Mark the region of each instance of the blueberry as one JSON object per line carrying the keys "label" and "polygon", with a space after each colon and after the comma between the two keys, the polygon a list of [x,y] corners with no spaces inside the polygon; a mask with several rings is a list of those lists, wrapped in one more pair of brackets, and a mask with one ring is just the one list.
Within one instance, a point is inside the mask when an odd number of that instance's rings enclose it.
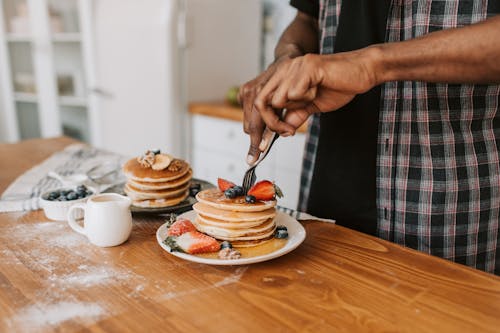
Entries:
{"label": "blueberry", "polygon": [[232,244],[228,241],[223,241],[220,245],[220,249],[222,249],[229,248],[229,249],[233,248]]}
{"label": "blueberry", "polygon": [[245,194],[244,191],[243,187],[241,186],[234,186],[233,188],[234,192],[235,190],[236,196],[243,196]]}
{"label": "blueberry", "polygon": [[67,195],[66,197],[69,201],[78,199],[78,194],[75,192],[74,191],[70,191]]}
{"label": "blueberry", "polygon": [[58,201],[67,201],[69,200],[65,197],[67,196],[62,196],[62,195],[58,197],[57,200]]}
{"label": "blueberry", "polygon": [[85,192],[87,191],[87,187],[84,185],[80,185],[76,187],[76,192]]}
{"label": "blueberry", "polygon": [[57,191],[52,191],[54,192],[50,192],[47,198],[49,201],[53,201],[59,197],[60,195],[61,194]]}
{"label": "blueberry", "polygon": [[245,198],[246,203],[250,203],[251,204],[256,202],[256,200],[255,196],[251,195],[247,195]]}
{"label": "blueberry", "polygon": [[194,184],[191,184],[189,191],[190,191],[190,195],[194,197],[201,189],[201,184],[197,183],[192,183]]}
{"label": "blueberry", "polygon": [[287,230],[277,229],[276,229],[275,233],[275,237],[279,239],[283,239],[288,238],[288,234]]}
{"label": "blueberry", "polygon": [[160,149],[154,149],[150,151],[155,155],[161,154],[160,153]]}
{"label": "blueberry", "polygon": [[235,198],[237,196],[235,190],[234,192],[233,188],[228,188],[230,189],[227,189],[224,193],[225,196],[230,199]]}
{"label": "blueberry", "polygon": [[282,230],[287,231],[287,227],[283,225],[278,225],[276,228],[276,230]]}
{"label": "blueberry", "polygon": [[60,192],[60,196],[65,196],[71,191],[67,190],[61,190]]}

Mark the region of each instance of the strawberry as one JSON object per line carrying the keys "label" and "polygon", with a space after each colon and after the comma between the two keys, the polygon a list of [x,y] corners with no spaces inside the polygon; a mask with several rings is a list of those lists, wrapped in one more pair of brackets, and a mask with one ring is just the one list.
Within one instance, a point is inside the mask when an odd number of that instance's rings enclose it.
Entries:
{"label": "strawberry", "polygon": [[218,251],[220,249],[220,245],[215,238],[209,236],[204,234],[197,231],[189,231],[177,237],[168,237],[165,241],[166,244],[169,245],[172,251],[180,251],[185,252],[190,254],[194,254],[212,252]]}
{"label": "strawberry", "polygon": [[171,225],[168,229],[168,236],[179,236],[187,232],[194,231],[196,230],[196,228],[189,219],[179,219]]}
{"label": "strawberry", "polygon": [[218,188],[223,192],[230,188],[234,187],[235,185],[235,184],[231,182],[221,178],[217,178]]}
{"label": "strawberry", "polygon": [[283,195],[281,191],[277,185],[267,180],[262,181],[258,182],[249,190],[247,194],[254,196],[258,200],[273,200],[277,196],[281,198]]}

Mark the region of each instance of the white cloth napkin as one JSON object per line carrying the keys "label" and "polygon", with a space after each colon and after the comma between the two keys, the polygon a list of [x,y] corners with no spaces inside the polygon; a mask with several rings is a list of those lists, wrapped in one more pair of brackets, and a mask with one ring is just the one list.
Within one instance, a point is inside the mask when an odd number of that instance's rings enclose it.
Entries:
{"label": "white cloth napkin", "polygon": [[80,173],[85,173],[89,170],[105,163],[114,163],[119,167],[128,159],[121,155],[90,147],[83,144],[74,144],[67,147],[63,150],[54,154],[44,161],[29,170],[17,178],[5,191],[0,198],[0,212],[28,211],[40,209],[39,196],[46,191],[62,186],[59,181],[48,176],[49,172],[54,171],[61,175],[68,175]]}
{"label": "white cloth napkin", "polygon": [[302,212],[288,208],[280,206],[278,206],[277,209],[289,215],[297,220],[316,220],[329,223],[335,223],[336,221],[332,219],[319,218],[304,212]]}

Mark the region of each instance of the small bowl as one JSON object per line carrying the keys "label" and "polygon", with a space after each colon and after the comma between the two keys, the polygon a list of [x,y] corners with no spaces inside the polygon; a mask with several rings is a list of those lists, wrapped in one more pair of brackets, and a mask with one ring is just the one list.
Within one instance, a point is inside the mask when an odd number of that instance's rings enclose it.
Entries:
{"label": "small bowl", "polygon": [[[49,200],[48,199],[50,193],[56,191],[66,191],[75,190],[75,188],[68,188],[68,187],[52,189],[43,193],[39,198],[41,208],[42,207],[47,218],[58,221],[66,221],[68,212],[70,207],[75,204],[80,203],[86,202],[89,197],[96,193],[95,189],[87,186],[87,189],[91,191],[92,193],[84,197],[83,198],[65,201]],[[73,214],[75,219],[82,219],[84,214],[83,210],[75,210]]]}

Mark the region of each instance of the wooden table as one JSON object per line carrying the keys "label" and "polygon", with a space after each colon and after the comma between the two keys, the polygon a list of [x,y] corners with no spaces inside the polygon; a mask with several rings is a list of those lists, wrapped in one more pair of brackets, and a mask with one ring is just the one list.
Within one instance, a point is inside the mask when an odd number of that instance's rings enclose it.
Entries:
{"label": "wooden table", "polygon": [[[349,332],[371,331],[416,332],[498,332],[500,328],[500,278],[408,249],[331,224],[314,221],[303,222],[308,234],[305,242],[295,251],[272,261],[240,267],[215,267],[183,261],[162,250],[155,240],[155,231],[164,222],[159,217],[135,217],[133,231],[129,241],[119,247],[99,248],[91,245],[81,236],[75,233],[63,222],[48,221],[42,212],[0,213],[0,332],[34,331],[137,332],[272,332],[276,331]],[[64,138],[47,140],[33,140],[10,145],[0,144],[0,193],[19,174],[72,141]]]}

